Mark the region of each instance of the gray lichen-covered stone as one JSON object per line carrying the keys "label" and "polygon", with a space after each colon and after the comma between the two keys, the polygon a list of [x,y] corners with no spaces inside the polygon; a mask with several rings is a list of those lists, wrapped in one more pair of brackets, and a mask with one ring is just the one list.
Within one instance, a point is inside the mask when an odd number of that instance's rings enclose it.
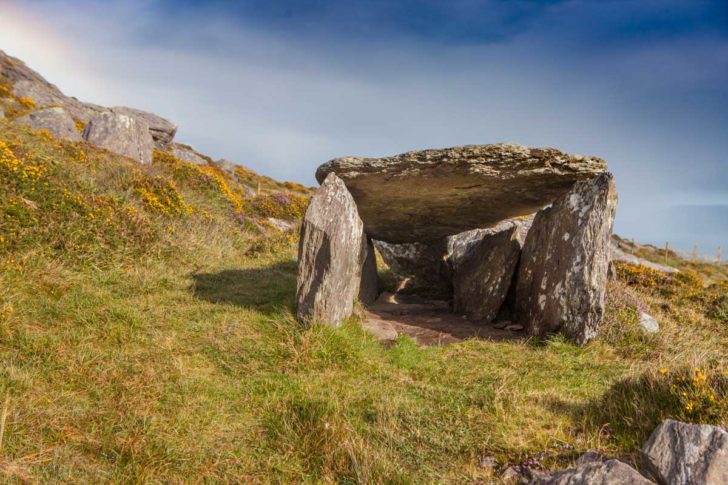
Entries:
{"label": "gray lichen-covered stone", "polygon": [[484,237],[498,234],[513,227],[516,228],[516,238],[522,247],[533,220],[533,216],[527,217],[509,219],[501,222],[490,228],[476,229],[465,231],[447,238],[447,247],[448,259],[452,267],[456,271],[463,257],[469,252],[471,248],[478,244]]}
{"label": "gray lichen-covered stone", "polygon": [[531,483],[535,485],[649,485],[653,483],[627,464],[613,459],[601,462],[597,461],[583,464],[575,468],[564,470],[534,479]]}
{"label": "gray lichen-covered stone", "polygon": [[555,149],[539,149],[507,144],[471,145],[444,149],[417,151],[386,158],[345,157],[332,160],[319,167],[315,176],[320,182],[330,173],[336,173],[346,184],[355,199],[367,233],[375,239],[393,243],[422,242],[439,239],[471,229],[491,226],[505,219],[534,213],[567,192],[577,180],[588,179],[606,171],[606,164],[599,158],[568,155]]}
{"label": "gray lichen-covered stone", "polygon": [[465,314],[470,319],[490,322],[495,318],[505,299],[519,260],[521,249],[521,244],[518,239],[518,225],[511,225],[510,227],[497,233],[483,236],[476,244],[472,245],[464,255],[460,256],[457,266],[453,266],[453,305],[456,312]]}
{"label": "gray lichen-covered stone", "polygon": [[312,198],[303,220],[299,245],[296,303],[296,314],[298,319],[304,321],[319,321],[336,326],[352,314],[354,300],[358,297],[363,264],[366,256],[366,240],[363,230],[363,224],[358,215],[355,202],[345,185],[337,176],[332,174],[325,179],[316,193]]}
{"label": "gray lichen-covered stone", "polygon": [[110,111],[100,113],[87,124],[82,137],[90,143],[107,149],[114,153],[132,158],[142,163],[150,163],[155,146],[148,127],[144,121],[127,115]]}
{"label": "gray lichen-covered stone", "polygon": [[172,143],[168,149],[172,155],[180,160],[198,165],[207,165],[211,160],[198,152],[193,148],[187,145],[176,143]]}
{"label": "gray lichen-covered stone", "polygon": [[73,141],[77,141],[81,140],[81,136],[72,118],[63,108],[57,107],[52,107],[39,110],[18,118],[14,121],[25,124],[35,130],[46,130],[56,137]]}
{"label": "gray lichen-covered stone", "polygon": [[370,304],[374,302],[379,295],[378,286],[378,279],[376,258],[375,249],[370,238],[366,238],[366,254],[361,272],[360,288],[358,297],[360,302],[364,304]]}
{"label": "gray lichen-covered stone", "polygon": [[661,485],[684,485],[693,484],[716,485],[728,484],[728,432],[715,426],[684,423],[669,419],[662,422],[654,431],[642,449],[642,456],[645,465]]}
{"label": "gray lichen-covered stone", "polygon": [[569,192],[554,202],[553,206],[537,213],[523,248],[516,289],[516,315],[520,323],[524,324],[530,334],[543,336],[548,333],[558,331],[580,344],[584,344],[597,335],[604,311],[609,259],[609,240],[616,210],[617,196],[612,174],[606,173],[592,179],[577,182]]}
{"label": "gray lichen-covered stone", "polygon": [[644,312],[640,312],[639,323],[641,329],[646,333],[658,333],[660,328],[659,323],[654,317]]}
{"label": "gray lichen-covered stone", "polygon": [[112,111],[134,118],[147,124],[150,133],[157,147],[163,150],[171,143],[175,136],[177,129],[177,125],[166,119],[156,114],[133,108],[125,107],[113,107]]}

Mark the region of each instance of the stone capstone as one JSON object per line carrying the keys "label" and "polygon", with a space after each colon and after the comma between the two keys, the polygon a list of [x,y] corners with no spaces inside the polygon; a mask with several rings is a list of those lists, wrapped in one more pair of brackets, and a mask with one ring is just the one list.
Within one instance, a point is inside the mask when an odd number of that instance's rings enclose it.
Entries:
{"label": "stone capstone", "polygon": [[14,121],[25,124],[35,130],[46,130],[57,138],[75,141],[81,140],[81,136],[72,118],[63,108],[57,107],[52,107],[39,110],[18,118]]}
{"label": "stone capstone", "polygon": [[539,212],[535,218],[524,245],[517,280],[515,310],[519,322],[525,325],[530,335],[542,336],[552,332],[560,332],[582,345],[596,336],[603,316],[604,310],[609,260],[609,242],[616,209],[617,197],[613,176],[607,173],[591,179],[577,182],[570,191],[555,201],[552,206]]}
{"label": "stone capstone", "polygon": [[580,465],[578,467],[557,472],[534,479],[530,484],[537,485],[649,485],[653,483],[627,464],[617,460],[613,459],[605,461],[595,461]]}
{"label": "stone capstone", "polygon": [[459,256],[457,264],[453,266],[453,307],[456,312],[464,314],[470,319],[490,322],[496,317],[506,298],[521,253],[521,243],[518,238],[518,225],[511,225],[511,227],[494,234],[485,235],[464,254]]}
{"label": "stone capstone", "polygon": [[171,143],[175,136],[177,129],[177,125],[166,119],[156,114],[133,108],[125,107],[114,107],[110,111],[132,117],[137,120],[146,123],[157,148],[164,150]]}
{"label": "stone capstone", "polygon": [[363,265],[367,255],[367,241],[363,231],[363,224],[358,215],[355,202],[345,185],[336,175],[331,174],[323,182],[311,200],[303,220],[299,244],[296,301],[296,316],[301,321],[318,321],[337,326],[352,314],[354,301],[359,295]]}
{"label": "stone capstone", "polygon": [[540,149],[508,144],[472,145],[444,149],[417,151],[386,158],[343,157],[332,160],[320,166],[315,175],[320,183],[329,173],[335,173],[344,181],[355,200],[365,227],[365,232],[375,239],[392,243],[425,242],[436,240],[471,229],[489,227],[509,218],[532,214],[567,193],[577,180],[590,179],[606,171],[606,162],[594,157],[572,156],[551,148]]}
{"label": "stone capstone", "polygon": [[720,485],[728,483],[728,432],[715,426],[700,424],[688,424],[669,419],[662,422],[654,431],[641,450],[644,463],[659,484],[666,485],[686,485],[691,484]]}
{"label": "stone capstone", "polygon": [[105,111],[89,121],[82,136],[90,143],[105,148],[114,153],[134,159],[142,163],[150,163],[155,146],[148,127],[144,121],[130,116],[110,111]]}

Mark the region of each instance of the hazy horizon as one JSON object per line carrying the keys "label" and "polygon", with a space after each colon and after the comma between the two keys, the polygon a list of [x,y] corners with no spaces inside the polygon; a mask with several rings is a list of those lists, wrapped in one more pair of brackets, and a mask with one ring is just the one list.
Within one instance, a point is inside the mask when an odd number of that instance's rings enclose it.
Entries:
{"label": "hazy horizon", "polygon": [[[617,180],[620,203],[615,233],[646,242],[709,246],[728,245],[728,163],[728,6],[725,2],[629,1],[498,1],[459,0],[445,4],[428,1],[374,2],[284,1],[209,2],[156,0],[146,2],[42,0],[30,1],[0,0],[0,49],[23,60],[70,96],[105,105],[127,105],[155,112],[179,124],[178,142],[188,143],[215,158],[228,158],[272,177],[313,185],[316,166],[341,155],[390,155],[416,149],[503,142],[550,147],[606,159]],[[704,208],[713,217],[692,228],[701,219],[690,215],[679,228],[670,217],[655,216],[682,206]]]}

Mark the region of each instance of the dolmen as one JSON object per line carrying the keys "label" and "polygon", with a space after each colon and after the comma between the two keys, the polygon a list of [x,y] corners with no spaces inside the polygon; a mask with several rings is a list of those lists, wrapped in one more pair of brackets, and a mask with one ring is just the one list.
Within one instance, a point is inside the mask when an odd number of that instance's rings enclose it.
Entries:
{"label": "dolmen", "polygon": [[355,300],[367,305],[378,296],[375,246],[393,271],[410,276],[416,286],[451,301],[454,311],[486,324],[505,310],[533,336],[561,333],[582,346],[597,335],[604,311],[609,259],[609,245],[617,201],[616,185],[603,159],[569,154],[550,148],[532,148],[509,144],[491,144],[416,151],[385,158],[342,157],[320,165],[315,175],[321,185],[309,204],[301,229],[296,302],[296,317],[303,321],[317,321],[336,326],[353,314]]}

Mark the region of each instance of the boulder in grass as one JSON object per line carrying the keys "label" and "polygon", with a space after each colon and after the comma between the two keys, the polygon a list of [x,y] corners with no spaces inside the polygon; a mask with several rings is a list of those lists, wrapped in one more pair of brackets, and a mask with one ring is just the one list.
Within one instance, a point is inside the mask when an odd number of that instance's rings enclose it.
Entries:
{"label": "boulder in grass", "polygon": [[532,485],[650,485],[654,483],[643,476],[637,471],[625,463],[613,459],[604,461],[595,461],[583,464],[578,467],[557,472],[537,478],[530,482]]}
{"label": "boulder in grass", "polygon": [[90,143],[105,148],[114,153],[134,159],[145,164],[151,162],[153,153],[155,147],[154,142],[150,134],[148,125],[142,120],[123,114],[110,111],[105,111],[90,120],[85,129],[82,137]]}
{"label": "boulder in grass", "polygon": [[51,107],[32,112],[15,120],[30,127],[35,130],[45,130],[49,132],[57,138],[75,141],[81,141],[81,136],[71,116],[62,107]]}
{"label": "boulder in grass", "polygon": [[687,485],[691,484],[718,485],[728,484],[728,432],[718,427],[704,424],[689,424],[669,419],[662,422],[654,431],[641,450],[644,463],[657,482],[663,485]]}

